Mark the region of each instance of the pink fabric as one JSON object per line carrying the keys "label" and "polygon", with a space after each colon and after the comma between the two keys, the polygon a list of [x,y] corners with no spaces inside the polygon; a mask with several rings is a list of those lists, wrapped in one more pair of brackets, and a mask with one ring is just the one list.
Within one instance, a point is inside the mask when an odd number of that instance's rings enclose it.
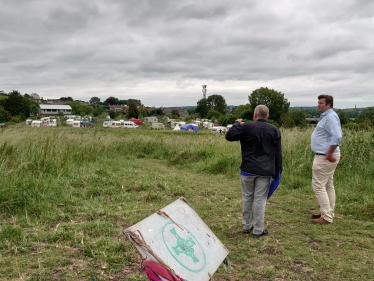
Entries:
{"label": "pink fabric", "polygon": [[148,278],[153,281],[162,281],[152,270],[146,267],[144,269]]}
{"label": "pink fabric", "polygon": [[150,259],[145,258],[142,262],[143,267],[144,266],[146,273],[149,279],[153,281],[162,281],[159,279],[154,279],[157,278],[160,276],[170,281],[178,281],[178,280],[174,278],[172,274],[162,265]]}

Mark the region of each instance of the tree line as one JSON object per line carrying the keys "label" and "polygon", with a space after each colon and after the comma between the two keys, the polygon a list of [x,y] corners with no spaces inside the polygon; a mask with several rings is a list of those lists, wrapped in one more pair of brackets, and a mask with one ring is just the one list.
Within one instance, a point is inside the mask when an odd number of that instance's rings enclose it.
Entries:
{"label": "tree line", "polygon": [[[224,97],[220,95],[212,95],[197,101],[196,107],[188,108],[189,119],[199,118],[208,119],[225,126],[233,123],[236,119],[241,118],[247,121],[251,121],[255,107],[260,104],[268,106],[270,112],[269,121],[279,127],[281,126],[286,128],[297,127],[304,127],[308,124],[305,118],[318,118],[320,114],[316,107],[300,107],[290,108],[290,103],[283,93],[266,87],[262,87],[253,91],[248,97],[248,103],[236,107],[230,110],[228,108]],[[109,114],[112,119],[121,116],[128,118],[142,118],[148,116],[162,116],[166,115],[162,107],[158,109],[154,107],[148,111],[139,99],[121,99],[111,96],[103,101],[97,97],[92,97],[87,105],[68,97],[59,98],[72,107],[72,113],[76,115],[82,115],[99,116],[103,114]],[[23,97],[19,91],[14,90],[0,99],[0,123],[7,122],[20,122],[31,116],[37,116],[39,112],[39,105],[26,93]],[[374,123],[374,107],[369,107],[362,109],[344,109],[336,110],[341,120],[341,124],[353,129],[360,129],[371,128]],[[178,109],[176,108],[167,114],[168,118],[178,119],[181,115]],[[123,110],[116,111],[110,110],[110,105],[120,105],[127,106],[128,110]]]}

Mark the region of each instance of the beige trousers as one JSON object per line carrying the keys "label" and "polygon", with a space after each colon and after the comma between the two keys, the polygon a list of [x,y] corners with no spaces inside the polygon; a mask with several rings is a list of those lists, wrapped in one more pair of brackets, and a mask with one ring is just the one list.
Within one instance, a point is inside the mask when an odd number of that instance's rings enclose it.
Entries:
{"label": "beige trousers", "polygon": [[333,222],[334,214],[335,203],[336,199],[334,186],[333,181],[333,176],[337,165],[340,159],[340,155],[334,155],[337,161],[333,163],[325,159],[325,155],[315,155],[314,158],[312,170],[312,186],[319,204],[322,217],[331,223]]}

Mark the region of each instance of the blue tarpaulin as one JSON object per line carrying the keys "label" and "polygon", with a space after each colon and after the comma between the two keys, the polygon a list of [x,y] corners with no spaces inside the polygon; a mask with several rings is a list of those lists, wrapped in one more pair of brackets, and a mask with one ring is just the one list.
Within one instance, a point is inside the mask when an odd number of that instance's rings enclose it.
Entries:
{"label": "blue tarpaulin", "polygon": [[199,130],[198,125],[194,124],[184,124],[186,125],[182,125],[180,128],[180,130],[186,131],[191,130],[195,131],[196,133]]}

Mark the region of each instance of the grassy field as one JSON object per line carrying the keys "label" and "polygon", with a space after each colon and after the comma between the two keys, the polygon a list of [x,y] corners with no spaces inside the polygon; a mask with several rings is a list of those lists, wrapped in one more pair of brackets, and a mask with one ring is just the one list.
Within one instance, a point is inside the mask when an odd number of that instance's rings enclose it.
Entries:
{"label": "grassy field", "polygon": [[22,126],[10,126],[0,130],[0,280],[147,280],[140,267],[140,255],[121,232],[126,228],[136,223],[182,196],[186,198],[230,252],[232,269],[227,271],[221,266],[214,275],[215,281],[254,280],[374,280],[374,163],[374,132],[344,132],[341,161],[335,174],[337,196],[336,217],[332,225],[314,225],[310,223],[310,214],[318,210],[318,204],[311,187],[311,173],[312,155],[309,142],[312,129],[282,131],[283,141],[284,169],[281,185],[267,203],[266,224],[270,235],[257,240],[241,232],[241,193],[239,184],[240,144],[226,142],[223,135],[213,135],[203,130],[198,133],[155,131],[145,128],[133,130],[96,128],[92,129],[64,127],[50,128],[33,128]]}

